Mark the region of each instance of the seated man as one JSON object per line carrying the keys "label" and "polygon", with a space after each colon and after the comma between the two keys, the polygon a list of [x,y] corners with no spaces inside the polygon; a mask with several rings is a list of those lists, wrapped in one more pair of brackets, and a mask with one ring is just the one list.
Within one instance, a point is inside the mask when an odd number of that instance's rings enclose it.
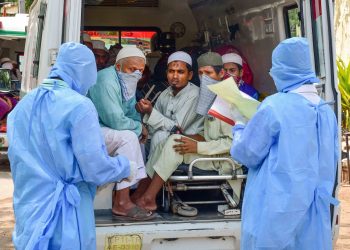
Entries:
{"label": "seated man", "polygon": [[89,91],[88,95],[93,102],[97,110],[107,148],[109,154],[113,156],[118,154],[126,156],[130,162],[137,164],[138,170],[134,178],[131,182],[123,181],[116,185],[116,192],[113,198],[113,205],[112,212],[117,215],[127,216],[136,219],[146,219],[150,218],[148,213],[142,209],[138,208],[130,199],[129,192],[130,186],[134,185],[141,179],[146,177],[145,169],[138,136],[143,142],[147,136],[147,131],[141,122],[141,118],[135,109],[136,100],[135,97],[136,85],[141,76],[145,66],[145,56],[139,49],[132,47],[128,47],[123,49],[118,53],[115,66],[111,66],[98,72],[97,82]]}
{"label": "seated man", "polygon": [[109,57],[108,51],[105,46],[105,43],[102,41],[98,40],[94,40],[92,41],[93,49],[93,54],[94,52],[97,68],[98,71],[104,69],[107,65],[107,64]]}
{"label": "seated man", "polygon": [[171,133],[172,130],[178,130],[186,134],[196,134],[202,130],[203,120],[195,111],[198,100],[199,92],[199,88],[190,82],[193,74],[191,66],[192,66],[192,59],[186,52],[179,51],[170,55],[168,59],[167,76],[169,87],[161,93],[154,107],[152,105],[150,101],[146,99],[141,99],[137,104],[137,110],[144,115],[143,119],[144,123],[148,125],[152,137],[150,149],[150,158],[158,158],[159,154],[159,148],[161,148]]}
{"label": "seated man", "polygon": [[229,53],[222,56],[224,70],[225,70],[228,77],[232,76],[236,82],[240,90],[241,91],[254,98],[254,99],[258,99],[259,95],[255,88],[248,84],[243,81],[242,78],[244,72],[243,71],[242,64],[243,66],[243,61],[241,56],[235,53]]}
{"label": "seated man", "polygon": [[[204,137],[199,135],[193,136],[172,135],[168,138],[161,151],[159,157],[150,159],[147,163],[146,167],[148,176],[153,178],[147,182],[145,178],[140,184],[138,192],[145,191],[143,195],[137,199],[136,204],[148,210],[154,210],[157,208],[156,201],[156,196],[163,185],[182,162],[188,164],[197,158],[206,157],[230,157],[230,149],[232,142],[232,126],[222,121],[206,115],[216,96],[207,87],[207,85],[214,84],[220,81],[224,75],[224,71],[222,65],[222,59],[220,54],[209,52],[202,55],[198,59],[198,70],[201,82],[199,101],[196,110],[199,114],[205,116],[204,123]],[[205,170],[216,170],[221,174],[231,174],[232,168],[227,162],[216,162],[199,163],[195,167]]]}
{"label": "seated man", "polygon": [[85,33],[82,34],[83,38],[83,42],[82,43],[90,49],[93,50],[93,46],[91,38],[88,33],[83,32]]}

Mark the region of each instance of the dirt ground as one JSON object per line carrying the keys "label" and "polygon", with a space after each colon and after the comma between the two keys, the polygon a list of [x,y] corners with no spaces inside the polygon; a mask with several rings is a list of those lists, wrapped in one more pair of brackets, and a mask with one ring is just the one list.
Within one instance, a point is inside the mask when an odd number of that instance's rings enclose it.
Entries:
{"label": "dirt ground", "polygon": [[[12,207],[12,202],[13,186],[10,172],[9,167],[7,162],[0,159],[0,249],[3,250],[14,249],[11,238],[12,233],[14,224],[14,219]],[[350,186],[342,185],[340,189],[339,196],[341,203],[340,230],[339,237],[336,245],[335,250],[350,250]]]}
{"label": "dirt ground", "polygon": [[12,204],[13,185],[10,170],[7,161],[0,159],[0,249],[3,250],[14,249],[11,238],[14,225],[14,220]]}
{"label": "dirt ground", "polygon": [[339,237],[336,245],[335,250],[350,250],[350,186],[348,185],[342,185],[340,189],[339,195],[340,196],[338,197],[341,202],[340,228]]}

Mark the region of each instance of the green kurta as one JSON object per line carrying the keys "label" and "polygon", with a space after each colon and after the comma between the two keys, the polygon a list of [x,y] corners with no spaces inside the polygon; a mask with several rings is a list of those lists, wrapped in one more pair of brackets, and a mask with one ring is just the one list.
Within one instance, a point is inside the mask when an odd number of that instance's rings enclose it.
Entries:
{"label": "green kurta", "polygon": [[98,113],[101,126],[109,127],[109,128],[117,130],[132,130],[138,137],[141,133],[142,127],[140,114],[135,109],[136,100],[135,96],[128,101],[125,101],[122,95],[121,87],[119,83],[115,66],[111,66],[98,72],[97,82],[89,91],[88,96],[94,104]]}

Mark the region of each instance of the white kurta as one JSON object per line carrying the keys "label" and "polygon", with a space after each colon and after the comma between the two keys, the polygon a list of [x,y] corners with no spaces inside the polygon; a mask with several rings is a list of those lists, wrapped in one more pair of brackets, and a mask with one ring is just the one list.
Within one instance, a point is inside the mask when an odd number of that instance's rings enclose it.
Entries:
{"label": "white kurta", "polygon": [[117,191],[131,186],[137,183],[142,179],[146,177],[145,167],[141,150],[139,141],[135,133],[131,131],[127,130],[115,130],[105,127],[101,127],[102,131],[105,141],[109,155],[113,156],[120,155],[127,157],[130,162],[136,163],[138,170],[134,178],[130,181],[122,181],[117,183]]}
{"label": "white kurta", "polygon": [[187,86],[183,89],[175,96],[173,95],[173,91],[171,87],[169,87],[161,93],[150,115],[146,114],[142,120],[148,125],[149,130],[152,137],[151,142],[150,153],[154,152],[156,146],[163,143],[169,137],[171,129],[175,126],[181,127],[185,134],[196,134],[203,131],[203,122],[204,118],[199,115],[195,112],[199,95],[199,88],[195,85],[189,82]]}

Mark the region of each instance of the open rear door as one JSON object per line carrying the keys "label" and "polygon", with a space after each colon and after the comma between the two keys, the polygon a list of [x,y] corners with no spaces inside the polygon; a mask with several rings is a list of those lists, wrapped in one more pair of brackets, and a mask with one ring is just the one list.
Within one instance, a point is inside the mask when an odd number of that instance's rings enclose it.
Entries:
{"label": "open rear door", "polygon": [[24,68],[22,88],[22,94],[25,94],[37,86],[43,79],[47,77],[50,70],[56,59],[57,53],[61,43],[70,41],[79,42],[80,38],[81,12],[82,0],[57,0],[53,1],[45,0],[39,0],[34,2],[30,10],[28,30],[28,35],[26,40]]}
{"label": "open rear door", "polygon": [[[318,77],[320,78],[321,82],[319,89],[323,98],[327,101],[334,102],[333,106],[338,122],[339,145],[340,145],[341,135],[341,104],[340,95],[337,86],[336,61],[334,27],[333,21],[334,5],[334,0],[301,0],[300,5],[302,9],[303,17],[304,21],[305,35],[308,39],[311,46],[314,66]],[[336,240],[339,234],[339,207],[335,207],[331,206],[332,216],[333,239]],[[333,195],[337,197],[338,195],[338,188],[340,181],[340,170],[341,162],[339,156],[338,163],[338,170]],[[339,155],[341,155],[340,148],[339,150]]]}

